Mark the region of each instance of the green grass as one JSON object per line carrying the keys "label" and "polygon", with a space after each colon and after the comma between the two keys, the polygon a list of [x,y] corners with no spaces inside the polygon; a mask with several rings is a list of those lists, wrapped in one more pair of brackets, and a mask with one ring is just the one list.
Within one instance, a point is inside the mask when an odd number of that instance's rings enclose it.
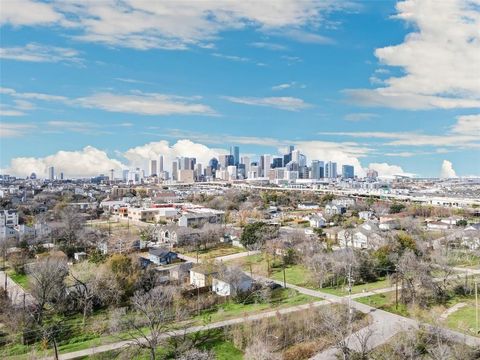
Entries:
{"label": "green grass", "polygon": [[7,272],[11,279],[23,288],[26,289],[28,288],[28,278],[26,274],[20,274],[16,273],[13,269],[11,269],[7,271]]}
{"label": "green grass", "polygon": [[[391,287],[392,285],[389,279],[383,278],[374,282],[352,286],[352,294],[354,294],[376,290]],[[346,286],[339,287],[325,287],[320,290],[324,292],[339,296],[344,296],[348,295],[348,290]]]}
{"label": "green grass", "polygon": [[[205,249],[201,249],[198,251],[198,255],[200,259],[216,258],[217,257],[230,255],[240,253],[247,250],[240,248],[225,244],[221,244],[213,248]],[[180,249],[179,252],[187,256],[191,257],[196,258],[197,254],[196,251],[184,252],[183,253]]]}
{"label": "green grass", "polygon": [[[294,285],[308,288],[318,290],[318,286],[315,285],[311,279],[309,270],[302,265],[290,265],[285,268],[285,276],[286,282]],[[271,278],[283,282],[284,278],[283,273],[283,267],[274,267],[272,270]]]}
{"label": "green grass", "polygon": [[395,304],[395,292],[387,292],[389,293],[377,294],[366,297],[356,299],[355,301],[377,308],[400,315],[405,316],[409,316],[408,308],[403,304],[399,302],[397,307]]}
{"label": "green grass", "polygon": [[449,328],[456,330],[475,336],[479,336],[476,332],[476,322],[475,305],[472,301],[468,301],[466,306],[459,309],[448,316],[445,323]]}
{"label": "green grass", "polygon": [[298,293],[298,292],[292,289],[286,289],[280,288],[272,291],[272,298],[270,302],[260,303],[250,303],[244,304],[231,301],[218,305],[217,309],[205,311],[200,315],[196,317],[196,320],[204,319],[207,315],[209,322],[216,322],[232,318],[239,317],[269,310],[278,309],[314,302],[318,300],[317,298],[307,295]]}

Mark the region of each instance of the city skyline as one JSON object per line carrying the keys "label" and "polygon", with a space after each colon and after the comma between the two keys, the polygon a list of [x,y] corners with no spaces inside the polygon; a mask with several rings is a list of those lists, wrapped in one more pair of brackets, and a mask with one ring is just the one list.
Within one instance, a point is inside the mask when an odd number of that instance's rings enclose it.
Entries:
{"label": "city skyline", "polygon": [[232,146],[241,146],[241,155],[256,159],[265,154],[282,155],[290,144],[301,150],[309,159],[338,162],[338,174],[344,165],[354,165],[356,174],[365,175],[368,168],[377,170],[381,175],[408,174],[424,177],[480,176],[479,150],[480,146],[480,69],[479,13],[473,1],[424,2],[416,1],[351,2],[345,3],[283,1],[277,9],[266,2],[252,3],[186,4],[170,12],[168,3],[137,5],[121,8],[105,2],[103,6],[77,3],[78,12],[72,16],[72,9],[59,3],[26,0],[3,2],[0,22],[2,26],[0,134],[1,138],[0,173],[27,177],[33,171],[46,177],[50,166],[61,169],[66,177],[95,176],[116,169],[144,167],[161,153],[168,164],[177,156],[194,157],[205,166],[213,156],[230,154]]}

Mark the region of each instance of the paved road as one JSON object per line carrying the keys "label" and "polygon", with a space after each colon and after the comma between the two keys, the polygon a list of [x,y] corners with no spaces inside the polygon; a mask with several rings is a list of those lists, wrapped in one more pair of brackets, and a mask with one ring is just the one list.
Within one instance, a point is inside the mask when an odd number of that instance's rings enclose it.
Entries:
{"label": "paved road", "polygon": [[[313,303],[294,306],[292,307],[264,312],[232,319],[199,326],[194,326],[184,329],[170,332],[165,334],[164,338],[182,335],[186,333],[193,333],[206,330],[219,328],[239,324],[244,322],[258,320],[278,316],[278,314],[283,315],[299,311],[306,310],[313,307],[319,307],[330,303],[326,301],[319,301]],[[100,353],[114,350],[118,350],[133,344],[132,341],[126,340],[96,347],[64,354],[60,354],[59,359],[64,360],[73,359],[81,357],[90,356]]]}
{"label": "paved road", "polygon": [[[16,283],[7,275],[7,289],[8,295],[10,299],[15,306],[27,306],[31,305],[35,303],[34,299],[30,293],[25,292],[23,288]],[[0,271],[0,287],[4,290],[5,282],[5,275],[6,275],[4,271]]]}
{"label": "paved road", "polygon": [[239,253],[223,256],[215,258],[216,261],[224,262],[233,260],[253,255],[259,254],[262,252],[257,250],[258,251],[247,251]]}

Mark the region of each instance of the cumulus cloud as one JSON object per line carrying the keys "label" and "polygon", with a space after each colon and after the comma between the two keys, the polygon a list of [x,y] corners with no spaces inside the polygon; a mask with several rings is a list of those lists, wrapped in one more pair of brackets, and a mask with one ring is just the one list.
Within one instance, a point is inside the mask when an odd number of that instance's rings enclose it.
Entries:
{"label": "cumulus cloud", "polygon": [[400,67],[404,70],[402,75],[389,77],[381,81],[384,86],[373,89],[350,89],[345,92],[354,103],[370,106],[380,106],[412,110],[438,108],[448,109],[459,108],[473,108],[480,107],[480,83],[478,79],[478,65],[480,61],[480,14],[477,0],[457,0],[445,1],[423,0],[408,0],[397,3],[397,14],[395,18],[403,20],[416,30],[407,35],[401,44],[377,49],[374,54],[384,66]]}
{"label": "cumulus cloud", "polygon": [[[26,176],[34,172],[41,177],[46,176],[48,167],[54,166],[56,173],[62,172],[68,177],[89,177],[109,173],[110,169],[114,169],[118,173],[123,169],[140,167],[147,170],[149,160],[158,158],[160,154],[164,156],[166,170],[170,171],[169,167],[171,162],[180,156],[195,157],[199,163],[207,164],[210,159],[229,152],[225,149],[219,148],[210,148],[204,145],[190,140],[183,139],[171,144],[167,141],[152,142],[122,151],[118,151],[115,158],[109,155],[103,150],[90,146],[77,151],[60,151],[52,155],[41,157],[20,157],[12,159],[5,172],[17,176]],[[21,131],[15,129],[10,131]]]}
{"label": "cumulus cloud", "polygon": [[385,178],[392,178],[397,175],[408,176],[412,176],[413,174],[406,173],[401,167],[397,165],[393,165],[386,163],[370,163],[368,166],[369,169],[372,169],[378,172],[379,176]]}
{"label": "cumulus cloud", "polygon": [[440,173],[440,178],[453,178],[457,176],[455,171],[451,162],[447,160],[443,160]]}
{"label": "cumulus cloud", "polygon": [[47,171],[50,166],[54,166],[56,173],[62,172],[69,177],[87,177],[99,175],[101,173],[108,174],[111,168],[118,171],[125,167],[120,161],[109,157],[106,152],[91,146],[87,146],[80,151],[60,151],[55,154],[44,157],[20,157],[12,159],[10,165],[6,171],[17,176],[26,176],[34,172],[41,178],[47,175]]}
{"label": "cumulus cloud", "polygon": [[239,97],[225,96],[223,98],[234,103],[237,103],[246,105],[261,106],[271,107],[283,110],[293,111],[297,111],[311,107],[312,105],[305,102],[302,99],[293,97],[262,97],[264,98],[256,97]]}
{"label": "cumulus cloud", "polygon": [[297,41],[323,43],[328,40],[320,35],[306,31],[301,29],[317,29],[325,14],[342,6],[333,1],[313,0],[300,1],[292,0],[264,1],[246,0],[224,1],[191,1],[187,2],[169,1],[144,1],[126,0],[119,2],[115,0],[95,1],[72,0],[67,2],[57,1],[42,3],[30,0],[15,0],[2,3],[1,23],[15,26],[32,25],[59,25],[75,29],[75,37],[80,40],[118,46],[142,49],[160,48],[165,49],[185,49],[194,45],[202,47],[208,46],[223,31],[253,28],[265,32],[281,29],[288,36]]}

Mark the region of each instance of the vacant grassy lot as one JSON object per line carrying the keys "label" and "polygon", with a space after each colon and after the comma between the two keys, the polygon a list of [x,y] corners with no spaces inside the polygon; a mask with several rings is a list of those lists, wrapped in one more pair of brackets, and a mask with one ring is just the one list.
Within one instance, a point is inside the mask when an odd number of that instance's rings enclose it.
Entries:
{"label": "vacant grassy lot", "polygon": [[[220,244],[214,247],[206,249],[199,249],[198,254],[199,259],[211,259],[223,256],[239,253],[246,251],[245,249],[240,248],[236,247],[226,244]],[[194,251],[184,252],[181,248],[176,251],[190,257],[196,258],[198,252]]]}
{"label": "vacant grassy lot", "polygon": [[7,269],[7,274],[9,275],[11,279],[23,288],[26,289],[28,288],[28,278],[26,274],[20,274],[16,273],[13,269],[9,269],[8,271]]}

